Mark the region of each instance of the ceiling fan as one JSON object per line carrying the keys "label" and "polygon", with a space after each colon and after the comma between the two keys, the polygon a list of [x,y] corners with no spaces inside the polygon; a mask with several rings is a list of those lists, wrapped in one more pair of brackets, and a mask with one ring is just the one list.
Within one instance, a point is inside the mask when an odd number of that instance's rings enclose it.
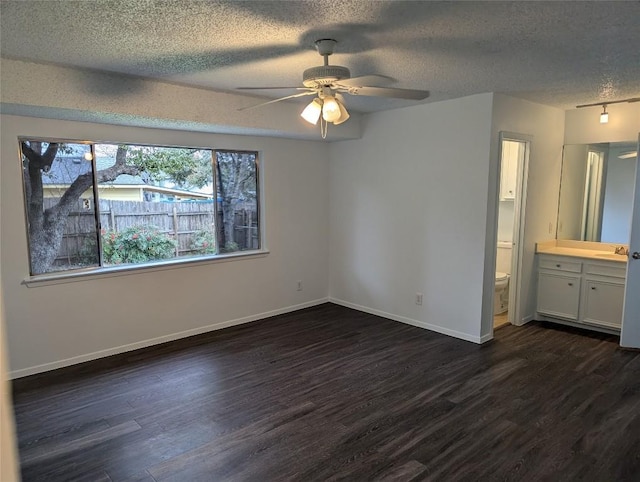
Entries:
{"label": "ceiling fan", "polygon": [[333,54],[337,41],[333,39],[320,39],[315,42],[318,52],[324,59],[324,65],[306,69],[303,74],[303,87],[241,87],[237,89],[247,90],[296,89],[302,92],[240,109],[243,110],[255,108],[289,99],[313,95],[315,97],[300,114],[307,122],[316,125],[320,119],[321,137],[326,138],[328,123],[340,124],[348,120],[349,114],[344,104],[344,98],[343,94],[416,100],[421,100],[429,97],[429,91],[383,87],[378,86],[382,84],[387,84],[395,80],[390,77],[379,75],[368,75],[352,77],[348,68],[341,66],[329,64],[328,57]]}

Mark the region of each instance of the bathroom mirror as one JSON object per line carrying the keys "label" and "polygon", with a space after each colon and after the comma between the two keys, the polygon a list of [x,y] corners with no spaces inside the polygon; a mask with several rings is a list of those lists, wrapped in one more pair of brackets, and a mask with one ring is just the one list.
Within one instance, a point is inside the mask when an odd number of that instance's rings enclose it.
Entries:
{"label": "bathroom mirror", "polygon": [[637,161],[637,143],[633,141],[625,142],[570,145],[564,145],[559,202],[558,221],[556,237],[560,239],[581,240],[625,244],[629,242],[634,189],[635,172]]}

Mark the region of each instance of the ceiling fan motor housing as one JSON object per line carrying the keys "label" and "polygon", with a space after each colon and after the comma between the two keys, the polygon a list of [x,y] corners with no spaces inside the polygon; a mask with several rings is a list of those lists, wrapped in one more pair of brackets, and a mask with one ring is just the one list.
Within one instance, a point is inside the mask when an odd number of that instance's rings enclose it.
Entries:
{"label": "ceiling fan motor housing", "polygon": [[313,67],[305,70],[303,74],[303,84],[305,87],[314,88],[326,86],[340,80],[347,79],[351,77],[349,69],[343,66],[331,65],[324,66]]}

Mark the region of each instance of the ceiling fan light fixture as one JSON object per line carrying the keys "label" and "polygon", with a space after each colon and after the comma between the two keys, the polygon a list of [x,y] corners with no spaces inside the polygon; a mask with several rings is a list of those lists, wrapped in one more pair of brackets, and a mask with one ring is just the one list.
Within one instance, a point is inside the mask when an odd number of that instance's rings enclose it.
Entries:
{"label": "ceiling fan light fixture", "polygon": [[297,93],[270,100],[248,107],[244,107],[238,110],[246,110],[304,96],[314,96],[313,101],[306,106],[300,115],[306,121],[313,125],[320,124],[321,136],[325,140],[329,123],[336,125],[342,124],[349,119],[350,115],[345,106],[343,94],[411,100],[423,100],[429,96],[429,92],[424,90],[404,89],[380,86],[397,80],[387,76],[375,74],[352,77],[350,70],[346,67],[329,64],[329,57],[333,54],[337,41],[329,38],[321,38],[315,42],[318,52],[323,58],[323,65],[309,68],[303,71],[303,87],[241,87],[237,89],[252,90],[262,90],[295,89]]}
{"label": "ceiling fan light fixture", "polygon": [[340,111],[340,116],[336,121],[332,121],[334,125],[338,125],[348,120],[350,116],[344,105],[339,101],[337,101]]}
{"label": "ceiling fan light fixture", "polygon": [[301,116],[303,119],[311,124],[316,125],[318,121],[323,110],[322,102],[319,98],[315,98],[312,102],[307,105],[301,114]]}
{"label": "ceiling fan light fixture", "polygon": [[340,106],[337,100],[333,96],[329,95],[330,96],[325,96],[322,108],[323,119],[328,122],[334,122],[338,121],[341,117],[341,113]]}

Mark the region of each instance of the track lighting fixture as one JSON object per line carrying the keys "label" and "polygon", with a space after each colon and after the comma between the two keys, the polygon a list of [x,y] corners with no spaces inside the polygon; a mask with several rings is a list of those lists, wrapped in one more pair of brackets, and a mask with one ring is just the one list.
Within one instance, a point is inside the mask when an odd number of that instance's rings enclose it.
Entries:
{"label": "track lighting fixture", "polygon": [[603,111],[600,115],[600,122],[601,124],[605,124],[608,123],[609,115],[606,110],[606,104],[603,104]]}
{"label": "track lighting fixture", "polygon": [[607,106],[611,104],[624,103],[631,103],[640,101],[640,97],[632,98],[614,101],[601,102],[597,103],[578,105],[577,104],[576,108],[592,107],[597,106],[602,106],[603,111],[600,115],[600,123],[604,124],[608,123],[609,119],[609,114],[607,111]]}

